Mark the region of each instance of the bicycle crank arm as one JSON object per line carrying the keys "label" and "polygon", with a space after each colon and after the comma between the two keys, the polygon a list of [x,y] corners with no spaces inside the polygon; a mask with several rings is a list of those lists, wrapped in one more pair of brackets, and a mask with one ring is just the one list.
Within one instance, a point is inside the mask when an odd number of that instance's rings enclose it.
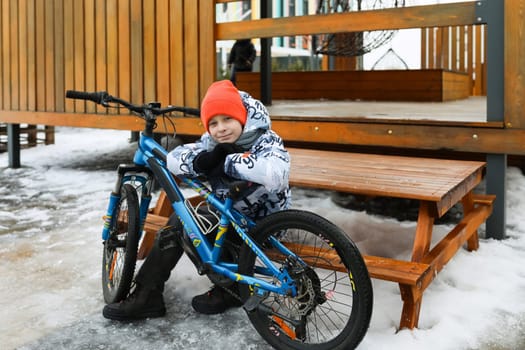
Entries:
{"label": "bicycle crank arm", "polygon": [[289,323],[296,328],[301,326],[304,323],[300,320],[295,320],[274,311],[271,308],[261,302],[265,299],[257,295],[253,295],[244,303],[243,308],[248,312],[252,312],[256,310],[256,309],[262,312],[268,316],[275,316]]}

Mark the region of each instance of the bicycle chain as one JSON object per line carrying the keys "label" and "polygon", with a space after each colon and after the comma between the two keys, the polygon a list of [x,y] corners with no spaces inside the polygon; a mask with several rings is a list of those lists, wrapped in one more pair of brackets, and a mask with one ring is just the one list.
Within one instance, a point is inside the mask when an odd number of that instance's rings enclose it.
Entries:
{"label": "bicycle chain", "polygon": [[239,294],[236,293],[232,290],[224,286],[222,286],[216,285],[221,288],[236,299],[243,304],[245,303],[243,301]]}

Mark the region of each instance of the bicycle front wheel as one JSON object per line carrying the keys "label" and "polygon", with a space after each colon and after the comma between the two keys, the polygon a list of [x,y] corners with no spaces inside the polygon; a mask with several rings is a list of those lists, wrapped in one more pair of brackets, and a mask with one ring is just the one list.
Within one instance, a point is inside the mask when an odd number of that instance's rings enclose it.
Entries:
{"label": "bicycle front wheel", "polygon": [[123,300],[129,292],[133,278],[136,263],[139,237],[140,220],[138,195],[134,187],[128,184],[124,184],[121,188],[120,199],[115,208],[112,214],[112,223],[109,237],[104,243],[103,249],[102,276],[103,293],[105,302],[110,303],[117,302]]}
{"label": "bicycle front wheel", "polygon": [[[372,286],[365,263],[356,246],[342,230],[327,220],[313,213],[299,210],[289,210],[272,214],[259,221],[256,226],[250,233],[265,253],[277,266],[287,270],[296,283],[298,294],[294,297],[270,292],[258,293],[258,307],[247,313],[253,325],[259,333],[269,344],[278,349],[314,349],[318,350],[353,349],[360,343],[368,329],[372,312],[373,296]],[[278,283],[276,278],[267,275],[264,265],[248,246],[244,245],[241,251],[239,261],[239,272],[265,280],[270,283]],[[288,257],[275,249],[269,240],[270,236],[279,237],[280,242],[299,257],[299,261]],[[254,289],[244,284],[240,284],[241,297],[245,300],[254,294]]]}

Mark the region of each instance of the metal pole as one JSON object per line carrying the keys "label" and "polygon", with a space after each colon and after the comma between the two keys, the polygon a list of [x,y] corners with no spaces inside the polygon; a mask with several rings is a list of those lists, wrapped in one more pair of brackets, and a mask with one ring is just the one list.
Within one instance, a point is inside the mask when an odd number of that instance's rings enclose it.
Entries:
{"label": "metal pole", "polygon": [[[497,0],[477,1],[476,17],[480,23],[487,23],[488,28],[487,35],[487,121],[504,121],[504,78],[505,74],[504,63],[504,7],[505,1]],[[506,236],[506,180],[507,154],[487,154],[486,193],[497,195],[494,205],[492,215],[487,219],[486,226],[486,238],[504,239]]]}
{"label": "metal pole", "polygon": [[20,124],[7,124],[8,146],[8,167],[13,168],[20,168],[21,164],[20,163]]}
{"label": "metal pole", "polygon": [[[271,46],[272,38],[261,38],[260,41],[261,45],[260,74],[260,80],[261,102],[268,106],[272,104],[272,82],[271,59]],[[261,18],[272,18],[272,1],[268,1],[262,0],[260,6]]]}

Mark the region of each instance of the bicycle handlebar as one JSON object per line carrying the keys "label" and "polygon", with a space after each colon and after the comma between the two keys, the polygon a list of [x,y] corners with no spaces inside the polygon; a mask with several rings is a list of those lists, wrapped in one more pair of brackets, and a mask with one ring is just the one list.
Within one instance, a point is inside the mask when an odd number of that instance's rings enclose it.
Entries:
{"label": "bicycle handlebar", "polygon": [[143,105],[135,105],[128,102],[117,97],[110,96],[106,91],[90,92],[71,90],[66,90],[66,98],[85,100],[91,101],[104,106],[108,107],[111,102],[117,103],[134,112],[142,114],[146,111],[150,111],[154,115],[160,115],[172,112],[181,112],[196,116],[200,116],[200,110],[195,108],[176,106],[169,106],[164,108],[160,108],[160,104],[156,103],[151,103]]}

